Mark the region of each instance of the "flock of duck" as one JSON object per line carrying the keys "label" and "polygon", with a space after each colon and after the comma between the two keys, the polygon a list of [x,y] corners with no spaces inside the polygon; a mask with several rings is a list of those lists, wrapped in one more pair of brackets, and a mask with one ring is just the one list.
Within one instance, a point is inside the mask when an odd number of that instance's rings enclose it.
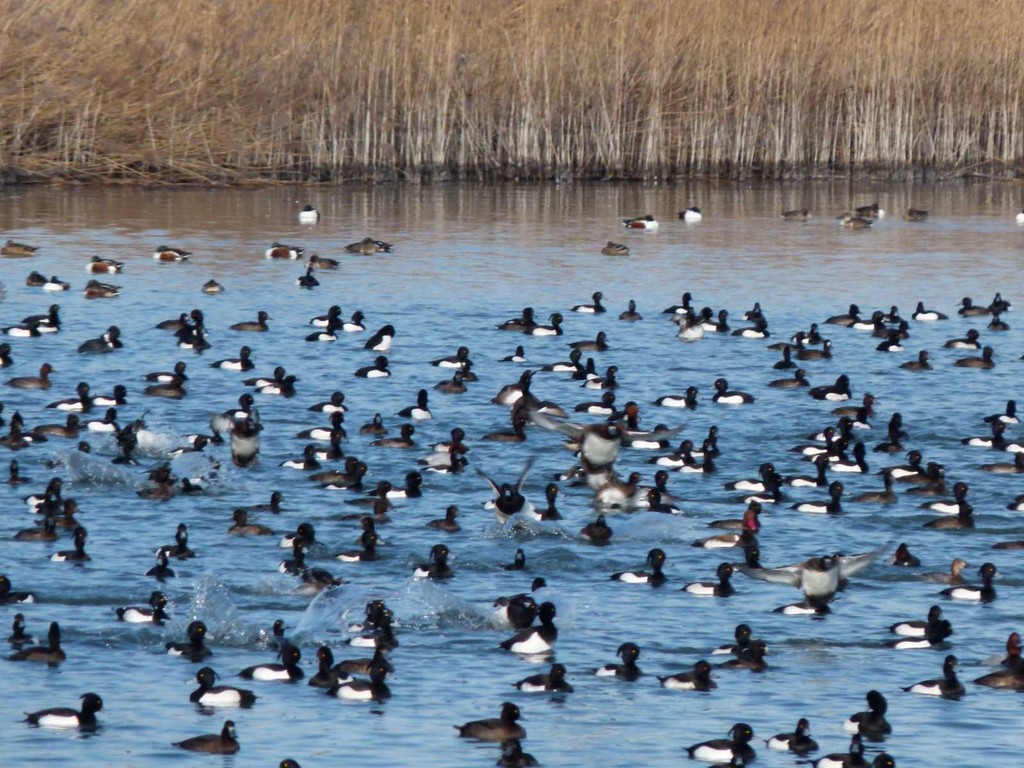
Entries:
{"label": "flock of duck", "polygon": [[[908,544],[883,543],[865,552],[821,552],[796,564],[765,566],[759,536],[763,526],[782,526],[788,515],[833,516],[917,497],[935,517],[926,528],[966,530],[975,527],[967,480],[947,481],[947,472],[968,473],[924,458],[898,411],[890,413],[885,427],[876,407],[884,392],[855,394],[857,373],[840,374],[830,383],[811,386],[833,358],[833,346],[869,343],[885,355],[910,349],[916,327],[946,322],[957,331],[941,346],[953,350],[952,367],[983,370],[996,367],[993,338],[1009,327],[1002,318],[1012,307],[1000,294],[981,306],[965,297],[951,317],[921,303],[905,318],[896,307],[865,312],[857,305],[799,329],[769,328],[769,307],[754,306],[734,328],[727,311],[697,306],[688,292],[678,304],[644,316],[632,299],[620,314],[609,311],[599,290],[589,302],[565,307],[541,322],[531,306],[512,318],[497,318],[494,332],[548,339],[536,364],[522,345],[494,364],[472,356],[468,342],[446,357],[418,361],[422,370],[442,369],[451,377],[419,389],[389,427],[374,403],[355,403],[341,391],[315,393],[297,388],[305,372],[290,373],[279,364],[269,376],[255,376],[253,345],[241,345],[237,356],[212,361],[170,360],[180,350],[197,356],[214,344],[203,310],[186,310],[156,326],[167,332],[168,366],[98,394],[81,381],[72,397],[49,400],[47,390],[66,387],[76,361],[49,359],[39,339],[67,331],[61,315],[71,300],[2,329],[13,342],[0,344],[0,365],[20,373],[5,380],[8,430],[0,445],[11,452],[8,498],[23,486],[37,491],[24,499],[33,523],[11,534],[12,541],[53,543],[69,535],[73,548],[53,550],[51,561],[88,564],[87,530],[78,520],[79,502],[92,517],[103,492],[82,482],[78,501],[66,495],[83,461],[146,474],[137,496],[157,502],[185,496],[207,505],[229,460],[243,476],[259,464],[267,440],[281,440],[256,407],[277,397],[324,398],[307,406],[324,421],[294,436],[305,442],[300,456],[279,463],[301,482],[340,492],[356,512],[350,515],[309,514],[318,524],[339,519],[358,536],[359,549],[331,552],[307,518],[279,542],[291,552],[279,569],[293,577],[295,594],[309,596],[346,589],[358,576],[337,577],[325,563],[371,563],[391,558],[382,529],[412,524],[396,507],[444,488],[449,476],[479,474],[480,498],[441,507],[421,528],[460,545],[460,509],[485,501],[502,533],[518,543],[515,559],[499,570],[529,571],[527,549],[537,531],[555,531],[580,546],[614,546],[615,515],[693,516],[698,505],[672,489],[673,477],[700,476],[738,496],[739,517],[707,522],[713,532],[692,545],[724,554],[712,580],[680,584],[686,595],[726,599],[735,594],[734,574],[800,589],[801,599],[774,612],[822,618],[834,610],[836,596],[869,568],[921,569]],[[832,412],[794,451],[814,468],[809,474],[782,474],[791,454],[766,444],[755,477],[721,477],[719,464],[730,440],[713,425],[705,438],[674,440],[683,426],[641,427],[641,412],[684,416],[698,409],[754,407],[765,394],[740,391],[719,375],[706,396],[696,385],[658,398],[652,406],[619,399],[620,367],[597,364],[591,355],[615,354],[611,324],[570,345],[566,361],[556,361],[566,319],[562,311],[618,323],[663,323],[683,344],[760,344],[772,352],[765,365],[782,373],[766,387],[817,401]],[[240,670],[238,677],[259,683],[303,681],[341,699],[381,704],[393,695],[387,680],[401,664],[400,623],[384,597],[367,601],[364,620],[342,629],[350,645],[373,655],[336,661],[337,645],[316,648],[316,671],[307,677],[300,649],[277,621],[267,642],[279,659]],[[864,690],[868,709],[853,714],[843,727],[850,737],[847,749],[821,757],[807,717],[797,717],[794,729],[765,739],[766,748],[812,758],[817,768],[895,768],[889,752],[866,753],[866,743],[895,739],[884,693]],[[952,552],[949,573],[919,573],[922,579],[946,585],[929,609],[890,627],[893,649],[949,648],[953,627],[942,611],[947,602],[987,603],[997,599],[994,562],[980,564],[976,585],[964,578],[967,562]],[[142,399],[183,400],[199,365],[212,367],[224,386],[248,388],[231,407],[173,446],[162,447],[139,412]],[[557,599],[544,578],[536,577],[529,590],[495,600],[492,622],[510,633],[497,647],[533,661],[553,661],[559,639]],[[446,424],[451,439],[420,449],[416,430],[434,421],[429,392],[459,397],[477,386],[479,369],[507,383],[489,400],[509,410],[509,428],[472,436],[461,423]],[[25,623],[46,611],[45,583],[15,584],[0,574],[0,603],[13,608],[10,661],[60,665],[76,655],[62,646],[60,625],[50,622],[46,643],[33,640]],[[331,343],[357,337],[371,363],[339,374],[373,380],[391,376],[389,355],[402,327],[388,322],[371,334],[360,310],[347,319],[335,304],[310,319],[306,343]],[[708,652],[726,661],[697,660],[682,671],[655,677],[664,689],[708,693],[716,688],[713,671],[770,669],[768,644],[745,623],[735,626],[734,641]],[[205,710],[252,707],[265,692],[218,683],[205,621],[190,622],[183,640],[165,643],[166,652],[200,665],[189,701]],[[183,521],[172,544],[160,546],[147,576],[156,581],[147,604],[117,608],[116,621],[160,627],[170,620],[167,586],[175,584],[172,563],[197,559]],[[504,702],[497,717],[455,725],[457,737],[499,744],[498,766],[539,765],[521,744],[526,737],[518,703]],[[1018,418],[1012,397],[1002,411],[985,415],[986,433],[964,438],[964,445],[996,452],[976,469],[998,475],[1024,474],[1024,444],[1010,439]],[[692,759],[741,767],[755,759],[754,730],[747,722],[723,724],[724,737],[678,747]],[[231,509],[225,537],[277,537],[262,521],[281,516],[288,488],[273,488],[268,501]],[[89,691],[77,709],[62,706],[34,711],[25,720],[33,726],[95,728],[103,705],[102,694]],[[346,264],[276,241],[264,253],[267,260],[307,260],[298,288],[313,289]],[[523,444],[516,479],[491,478],[470,456],[472,443],[486,443]],[[1008,637],[1005,654],[973,686],[1024,691],[1020,636]],[[529,500],[529,473],[539,451],[550,452],[563,441],[576,458],[544,488],[544,503]],[[511,682],[519,693],[565,697],[574,692],[566,662]],[[604,580],[660,588],[672,583],[665,546],[648,552],[647,569],[602,575]],[[952,699],[965,695],[955,654],[946,654],[938,677],[904,687],[910,693]],[[173,746],[195,752],[232,754],[241,748],[235,722],[228,719],[219,732],[184,738]],[[587,673],[629,682],[642,680],[639,644],[625,641],[615,652],[619,660]],[[456,576],[449,544],[437,543],[408,577],[444,583]],[[112,323],[105,332],[76,346],[81,355],[131,355],[131,341]],[[71,441],[44,484],[21,473],[47,441]],[[868,453],[907,458],[881,468],[881,487],[849,496],[843,479],[870,475]],[[569,380],[597,398],[565,408],[537,393],[554,380]],[[409,454],[404,482],[369,481],[378,454]],[[556,502],[564,492],[588,499],[593,513],[581,528],[565,519]],[[269,312],[229,326],[234,338],[275,332]],[[32,271],[25,287],[56,297],[70,290],[68,282]],[[391,244],[368,237],[343,248],[355,258],[392,252]],[[892,368],[927,376],[935,350],[924,349]],[[864,228],[884,213],[874,204],[841,217],[843,227]],[[88,300],[117,298],[121,288],[91,277],[82,294]],[[126,265],[96,255],[85,265],[90,275],[117,276]],[[187,262],[190,252],[162,245],[151,254],[157,263]],[[1,252],[10,259],[38,257],[34,246],[8,241]],[[350,409],[374,414],[354,435],[345,430]],[[628,230],[658,227],[653,215],[623,220]],[[993,541],[993,550],[1024,550],[1024,541]],[[201,458],[185,476],[176,461],[188,455]],[[309,205],[299,214],[302,223],[316,223],[320,214]],[[628,247],[609,241],[603,253],[627,256]],[[226,287],[210,279],[201,292],[218,296]],[[687,223],[703,218],[699,207],[678,214]],[[928,212],[910,209],[903,218],[921,222]],[[43,423],[50,410],[65,414],[64,422]],[[784,220],[807,220],[807,211],[788,211]],[[246,491],[265,498],[263,486],[249,481]],[[1024,495],[1006,501],[1011,509],[1024,510]],[[299,768],[290,757],[280,768]]]}

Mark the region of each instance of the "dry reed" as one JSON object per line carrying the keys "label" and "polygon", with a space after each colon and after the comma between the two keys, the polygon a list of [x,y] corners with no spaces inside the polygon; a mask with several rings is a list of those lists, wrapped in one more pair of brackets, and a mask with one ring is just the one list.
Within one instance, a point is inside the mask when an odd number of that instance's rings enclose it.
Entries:
{"label": "dry reed", "polygon": [[309,181],[447,174],[508,177],[661,177],[700,175],[787,177],[860,173],[903,175],[932,171],[1007,173],[1024,155],[1024,3],[1000,0],[973,6],[929,0],[807,2],[803,0],[650,0],[644,4],[604,0],[469,0],[268,2],[264,0],[48,0],[0,0],[0,166],[6,179],[127,180],[214,183],[264,179]]}

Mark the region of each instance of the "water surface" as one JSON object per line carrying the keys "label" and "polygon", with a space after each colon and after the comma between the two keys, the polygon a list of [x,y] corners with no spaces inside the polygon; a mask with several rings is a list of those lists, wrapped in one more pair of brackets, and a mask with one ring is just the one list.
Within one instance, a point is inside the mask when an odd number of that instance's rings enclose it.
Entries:
{"label": "water surface", "polygon": [[[206,367],[249,343],[261,374],[280,364],[300,377],[295,399],[257,396],[265,428],[260,464],[246,471],[230,468],[224,448],[212,451],[222,467],[207,494],[157,503],[136,497],[144,472],[165,458],[155,450],[117,482],[101,482],[115,449],[110,438],[92,438],[96,463],[77,469],[64,494],[78,499],[93,561],[81,567],[47,561],[50,552],[72,546],[12,542],[14,532],[31,524],[20,499],[60,472],[45,463],[68,456],[71,441],[54,440],[16,455],[32,484],[4,490],[0,566],[17,588],[37,592],[38,604],[0,610],[4,627],[20,609],[36,636],[60,620],[69,660],[56,669],[3,662],[8,695],[0,706],[0,730],[19,764],[60,759],[109,765],[206,764],[212,759],[176,751],[170,743],[236,721],[243,750],[226,765],[272,765],[287,756],[309,765],[491,765],[497,750],[458,741],[451,725],[497,714],[503,700],[517,701],[527,718],[527,749],[546,765],[675,765],[690,743],[722,735],[743,719],[764,739],[807,716],[824,753],[847,750],[841,724],[875,687],[888,696],[894,733],[884,746],[903,765],[930,765],[938,742],[948,766],[974,766],[978,741],[989,742],[994,761],[1018,755],[1016,697],[973,686],[959,703],[904,694],[899,688],[939,674],[944,650],[896,653],[881,646],[893,621],[924,617],[939,588],[917,578],[919,570],[945,570],[953,556],[999,565],[999,599],[987,606],[944,604],[965,681],[985,673],[1021,614],[1016,553],[990,550],[995,541],[1024,537],[1024,524],[1005,505],[1024,488],[1016,477],[979,472],[976,465],[1010,456],[959,445],[960,438],[987,430],[980,417],[999,411],[1019,391],[1021,332],[986,332],[986,320],[955,317],[962,295],[986,304],[997,290],[1015,301],[1024,231],[1012,222],[1021,200],[1011,186],[483,186],[465,185],[261,190],[15,189],[0,196],[1,236],[42,246],[34,260],[0,260],[3,326],[59,302],[65,328],[53,337],[11,340],[15,364],[3,377],[32,374],[47,360],[58,370],[48,393],[3,388],[4,416],[20,410],[29,425],[60,420],[44,404],[71,395],[81,379],[102,393],[123,382],[130,393],[121,421],[143,416],[169,447],[238,400],[243,376]],[[778,356],[765,343],[724,336],[684,345],[660,311],[685,291],[701,306],[729,309],[732,326],[759,300],[776,341],[857,303],[868,312],[897,305],[906,317],[919,300],[954,317],[938,324],[913,323],[906,354],[879,354],[869,334],[829,327],[836,358],[806,365],[812,385],[850,374],[856,399],[870,391],[879,398],[868,447],[882,440],[889,415],[901,411],[913,446],[969,484],[979,529],[966,533],[921,530],[930,516],[912,496],[884,508],[849,503],[840,517],[811,517],[788,510],[789,503],[822,495],[800,491],[766,516],[760,540],[766,563],[785,564],[831,550],[862,551],[906,541],[925,566],[905,572],[879,562],[842,593],[823,622],[771,613],[797,592],[737,577],[730,600],[701,600],[678,592],[687,581],[711,578],[719,561],[740,556],[689,548],[711,519],[738,516],[743,507],[721,486],[773,460],[785,475],[811,471],[786,449],[833,421],[829,407],[801,393],[767,389]],[[685,516],[614,515],[615,543],[601,550],[583,544],[576,532],[595,515],[589,491],[561,483],[563,523],[503,530],[482,506],[489,489],[474,469],[511,481],[532,456],[526,491],[538,503],[550,477],[573,463],[558,437],[531,427],[526,445],[484,444],[478,435],[507,426],[508,413],[488,400],[526,367],[496,362],[523,343],[532,366],[567,358],[566,341],[607,332],[612,346],[596,363],[620,367],[619,402],[638,401],[646,427],[663,422],[699,442],[713,423],[721,432],[718,475],[671,477]],[[351,494],[325,492],[278,464],[303,450],[294,432],[326,421],[305,408],[340,388],[348,398],[346,451],[368,461],[371,478],[399,482],[431,444],[461,425],[469,436],[471,469],[459,476],[427,476],[423,498],[398,503],[378,563],[354,565],[315,559],[349,583],[312,600],[275,567],[286,554],[274,538],[236,539],[225,534],[233,507],[285,492],[286,513],[258,517],[281,534],[310,520],[329,553],[353,547],[358,525],[337,519]],[[381,706],[342,703],[304,685],[249,684],[261,698],[251,710],[202,713],[187,702],[196,666],[162,653],[194,617],[206,621],[221,683],[238,685],[241,668],[274,658],[265,638],[273,619],[284,618],[311,674],[317,645],[328,643],[338,659],[363,655],[347,647],[348,625],[370,597],[384,597],[400,622],[391,700]],[[564,698],[517,694],[510,684],[542,667],[496,649],[509,632],[492,626],[489,605],[498,596],[526,590],[535,574],[546,577],[559,612],[557,660],[567,665],[576,693]],[[372,449],[357,428],[379,411],[397,433],[397,411],[448,375],[427,362],[468,345],[480,380],[461,396],[431,395],[435,420],[417,425],[415,451]],[[769,642],[771,670],[761,675],[719,671],[717,692],[697,696],[662,690],[653,675],[679,672],[726,640],[742,620]],[[396,325],[392,379],[369,382],[351,374],[373,358],[356,334],[329,345],[304,343],[308,319],[333,305],[366,312],[368,328]],[[188,524],[198,559],[172,564],[179,576],[165,584],[173,620],[161,630],[120,625],[112,608],[143,602],[156,584],[143,576],[180,521]],[[73,703],[88,689],[103,695],[102,729],[86,736],[34,729],[19,722],[24,711]],[[261,252],[276,239],[343,261],[313,292],[296,288],[301,262],[267,262]],[[196,306],[205,312],[213,348],[200,355],[176,349],[171,335],[152,326]],[[941,343],[976,326],[997,351],[993,371],[959,370]],[[126,261],[119,299],[84,300],[85,264],[94,253]],[[566,315],[563,338],[530,338],[493,330],[525,306]],[[652,545],[667,550],[669,583],[659,590],[608,582],[611,572],[640,566]],[[189,397],[174,403],[143,396],[142,374],[187,361]],[[627,639],[639,644],[645,677],[632,684],[592,676]],[[410,572],[440,540],[452,548],[456,579],[442,584],[413,582]],[[864,233],[841,230],[832,217],[876,198],[892,214]],[[599,396],[560,375],[537,376],[536,393],[568,406]],[[77,346],[114,323],[125,332],[125,350],[99,358],[76,355]],[[722,408],[709,400],[716,376],[758,397],[750,407]],[[344,256],[341,247],[368,234],[395,243],[395,253],[372,258]],[[702,396],[693,413],[654,408],[651,401],[693,384]],[[23,284],[30,269],[71,281],[72,290],[53,297]],[[455,502],[464,531],[448,536],[423,527]],[[150,253],[163,242],[195,252],[188,264],[156,265]],[[245,334],[226,329],[264,309],[272,316],[268,334]],[[920,349],[931,350],[936,370],[916,376],[897,367]],[[663,222],[658,232],[626,232],[619,219],[650,212]],[[601,289],[610,313],[588,317],[567,311]],[[652,476],[648,452],[624,451],[618,469]],[[309,199],[323,212],[318,226],[299,227],[296,212]],[[781,222],[779,211],[807,206],[816,216],[805,225]],[[881,487],[873,475],[842,477],[850,494]],[[897,213],[910,205],[932,211],[925,224],[903,223]],[[696,203],[706,214],[697,226],[675,220],[675,212]],[[645,320],[629,325],[615,319],[633,298]],[[795,759],[759,748],[759,765],[792,765]],[[600,255],[607,239],[631,246],[628,259]],[[521,545],[529,558],[526,573],[503,571]],[[219,297],[198,290],[212,276],[227,287]],[[868,452],[871,470],[903,460]]]}

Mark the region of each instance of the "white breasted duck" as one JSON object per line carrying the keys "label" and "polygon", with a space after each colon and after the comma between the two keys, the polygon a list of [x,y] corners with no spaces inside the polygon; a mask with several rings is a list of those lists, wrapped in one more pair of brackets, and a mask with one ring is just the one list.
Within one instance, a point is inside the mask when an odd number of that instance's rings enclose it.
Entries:
{"label": "white breasted duck", "polygon": [[388,366],[389,362],[386,356],[381,355],[376,357],[372,365],[359,368],[353,375],[363,378],[382,378],[389,377],[391,374]]}
{"label": "white breasted duck", "polygon": [[525,693],[541,692],[546,693],[573,693],[573,686],[565,681],[567,670],[563,664],[555,663],[551,667],[548,673],[543,673],[529,676],[512,684],[519,690]]}
{"label": "white breasted duck", "polygon": [[599,667],[594,673],[598,676],[613,676],[629,681],[634,681],[643,674],[636,662],[640,654],[640,648],[635,643],[627,642],[620,645],[615,654],[622,659],[622,664],[611,663]]}
{"label": "white breasted duck", "polygon": [[791,752],[799,756],[804,756],[818,749],[818,743],[809,736],[809,721],[805,718],[799,718],[793,733],[781,733],[774,736],[767,741],[767,747],[771,750],[786,751]]}
{"label": "white breasted duck", "polygon": [[298,247],[275,241],[270,247],[265,250],[264,254],[266,259],[275,259],[296,260],[302,258],[305,252],[304,248]]}
{"label": "white breasted duck", "polygon": [[849,733],[857,733],[866,738],[873,741],[882,741],[886,735],[892,734],[892,729],[885,717],[887,709],[887,702],[884,696],[876,690],[872,690],[865,694],[869,710],[856,713],[843,723],[843,730]]}
{"label": "white breasted duck", "polygon": [[187,633],[188,640],[184,642],[168,642],[165,646],[168,655],[182,657],[195,663],[212,655],[212,651],[204,645],[204,639],[207,633],[207,628],[204,622],[196,620],[188,624]]}
{"label": "white breasted duck", "polygon": [[647,584],[651,586],[661,586],[667,579],[663,572],[663,568],[666,558],[664,551],[658,547],[649,551],[646,561],[652,568],[652,572],[640,571],[630,571],[618,572],[611,575],[609,579],[631,584]]}
{"label": "white breasted duck", "polygon": [[77,711],[73,709],[63,707],[46,709],[27,714],[25,721],[30,724],[45,727],[70,728],[91,728],[97,725],[96,713],[102,710],[103,704],[101,697],[95,693],[89,692],[81,696],[81,709]]}
{"label": "white breasted duck", "polygon": [[734,566],[728,562],[723,562],[717,567],[716,574],[719,580],[718,582],[695,582],[686,584],[681,590],[697,596],[728,597],[733,594],[735,590],[731,584],[731,578],[734,572]]}
{"label": "white breasted duck", "polygon": [[956,673],[958,662],[957,656],[947,655],[944,660],[943,667],[943,678],[926,680],[904,688],[907,692],[956,700],[963,696],[965,690],[963,685],[959,680]]}
{"label": "white breasted duck", "polygon": [[604,313],[607,311],[601,302],[603,298],[603,292],[597,291],[592,294],[593,304],[581,304],[572,306],[572,311],[587,314],[593,314]]}
{"label": "white breasted duck", "polygon": [[138,607],[134,606],[122,607],[115,609],[118,620],[128,623],[138,624],[142,623],[160,625],[170,618],[165,610],[168,601],[165,595],[159,591],[153,591],[150,596],[148,607]]}
{"label": "white breasted duck", "polygon": [[711,678],[712,667],[706,660],[699,660],[694,665],[691,671],[659,678],[661,686],[671,690],[677,690],[707,692],[714,689],[718,686]]}
{"label": "white breasted duck", "polygon": [[538,613],[540,625],[525,629],[500,644],[502,649],[525,655],[540,655],[550,653],[553,649],[558,636],[558,631],[553,622],[557,612],[554,604],[550,602],[544,602],[539,606]]}
{"label": "white breasted duck", "polygon": [[153,253],[153,259],[162,262],[179,262],[187,260],[192,254],[192,253],[179,248],[172,247],[164,245],[159,245]]}
{"label": "white breasted duck", "polygon": [[305,672],[297,665],[301,659],[301,652],[296,646],[286,643],[279,653],[280,663],[271,663],[256,665],[243,669],[238,675],[244,679],[249,679],[259,681],[271,681],[294,682],[304,678]]}
{"label": "white breasted duck", "polygon": [[728,763],[738,757],[744,765],[754,760],[757,755],[749,743],[755,735],[752,729],[747,723],[737,723],[727,732],[730,738],[716,739],[695,744],[685,749],[690,758],[713,763]]}
{"label": "white breasted duck", "polygon": [[212,668],[205,666],[197,671],[195,678],[199,687],[190,694],[189,701],[204,707],[236,707],[247,708],[252,706],[258,697],[250,690],[237,688],[229,686],[215,686],[217,675]]}
{"label": "white breasted duck", "polygon": [[659,225],[652,215],[648,214],[643,216],[622,219],[623,226],[628,229],[645,230],[657,230]]}
{"label": "white breasted duck", "polygon": [[712,397],[713,402],[721,404],[730,405],[749,404],[755,402],[755,397],[747,393],[741,391],[729,390],[728,386],[728,382],[723,376],[715,380],[714,385],[715,393]]}
{"label": "white breasted duck", "polygon": [[950,587],[940,592],[942,596],[957,600],[988,603],[996,598],[996,591],[991,584],[997,573],[997,568],[993,563],[987,562],[979,568],[979,575],[982,582],[981,586],[963,585]]}
{"label": "white breasted duck", "polygon": [[381,352],[385,352],[390,351],[396,331],[392,324],[385,324],[364,343],[364,349]]}

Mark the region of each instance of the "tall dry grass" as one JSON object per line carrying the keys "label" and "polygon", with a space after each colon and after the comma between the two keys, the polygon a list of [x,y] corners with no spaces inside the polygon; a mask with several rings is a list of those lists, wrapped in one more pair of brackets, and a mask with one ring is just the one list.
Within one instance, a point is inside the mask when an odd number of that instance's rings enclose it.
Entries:
{"label": "tall dry grass", "polygon": [[643,4],[613,0],[466,0],[269,2],[265,0],[0,0],[0,166],[9,178],[137,179],[203,183],[252,179],[398,178],[426,173],[523,176],[763,175],[773,177],[839,173],[1012,168],[1024,155],[1024,4],[1016,0],[975,3],[773,0],[649,0]]}

